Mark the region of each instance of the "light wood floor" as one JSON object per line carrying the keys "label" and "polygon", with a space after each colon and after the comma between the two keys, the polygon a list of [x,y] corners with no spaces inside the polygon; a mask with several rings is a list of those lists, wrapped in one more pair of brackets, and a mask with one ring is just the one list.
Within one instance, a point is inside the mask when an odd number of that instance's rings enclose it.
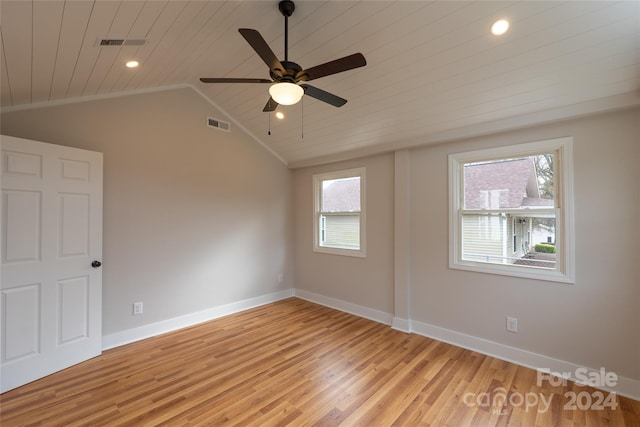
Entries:
{"label": "light wood floor", "polygon": [[[0,422],[1,426],[146,425],[342,425],[385,426],[389,425],[476,426],[640,426],[640,401],[616,397],[617,408],[602,410],[569,410],[565,393],[598,393],[593,389],[570,384],[564,387],[536,386],[536,371],[413,334],[405,334],[378,323],[293,298],[108,351],[99,357],[1,395]],[[543,403],[527,408],[520,397],[532,400],[541,393],[551,403],[545,412]],[[483,399],[499,398],[502,390],[507,393],[507,405],[492,404]]]}

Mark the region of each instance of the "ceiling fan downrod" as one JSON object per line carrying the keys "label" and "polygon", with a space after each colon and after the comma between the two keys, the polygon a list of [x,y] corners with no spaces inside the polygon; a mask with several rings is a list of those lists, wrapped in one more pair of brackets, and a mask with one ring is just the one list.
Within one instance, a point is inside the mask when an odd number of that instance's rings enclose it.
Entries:
{"label": "ceiling fan downrod", "polygon": [[279,2],[279,9],[282,14],[285,18],[284,41],[284,61],[288,61],[288,19],[293,13],[295,9],[295,6],[292,0],[283,0]]}

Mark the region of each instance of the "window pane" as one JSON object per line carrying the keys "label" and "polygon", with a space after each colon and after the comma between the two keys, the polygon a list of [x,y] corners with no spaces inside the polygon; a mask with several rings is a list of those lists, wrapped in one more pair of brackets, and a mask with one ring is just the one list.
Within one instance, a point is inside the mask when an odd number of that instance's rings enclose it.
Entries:
{"label": "window pane", "polygon": [[547,200],[554,200],[555,196],[554,165],[554,156],[551,152],[533,157],[537,175],[540,198]]}
{"label": "window pane", "polygon": [[322,239],[321,246],[349,249],[360,249],[360,215],[335,215],[321,216],[321,224],[325,227],[321,232]]}
{"label": "window pane", "polygon": [[555,268],[556,260],[556,220],[551,212],[547,215],[526,216],[507,214],[463,214],[462,219],[462,260],[500,264],[507,264],[522,265],[545,268]]}
{"label": "window pane", "polygon": [[464,164],[464,209],[468,210],[487,209],[497,210],[502,209],[517,209],[531,207],[554,207],[554,200],[553,153],[539,155],[520,158],[468,163]]}
{"label": "window pane", "polygon": [[320,208],[322,212],[360,212],[361,208],[360,203],[360,177],[350,177],[341,179],[325,180],[322,181],[322,189],[321,206]]}

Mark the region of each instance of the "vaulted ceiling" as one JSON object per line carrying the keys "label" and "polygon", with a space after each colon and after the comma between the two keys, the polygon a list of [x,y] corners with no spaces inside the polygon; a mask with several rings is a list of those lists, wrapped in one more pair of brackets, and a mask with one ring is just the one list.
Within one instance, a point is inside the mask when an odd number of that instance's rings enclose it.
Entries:
{"label": "vaulted ceiling", "polygon": [[[238,32],[238,28],[256,28],[281,60],[284,56],[284,20],[275,1],[166,1],[2,0],[0,6],[1,54],[1,106],[4,111],[68,99],[191,84],[228,115],[231,122],[241,126],[293,166],[433,142],[640,104],[640,1],[516,1],[296,1],[296,10],[289,20],[289,59],[307,68],[360,51],[366,57],[368,66],[315,80],[312,85],[347,99],[348,103],[339,109],[309,97],[296,105],[278,108],[286,115],[281,121],[261,111],[269,97],[267,84],[202,84],[199,77],[237,77],[270,78],[265,64]],[[489,33],[491,24],[498,18],[508,18],[512,27],[500,38]],[[100,38],[144,40],[144,45],[99,46]],[[133,58],[140,62],[138,69],[128,69],[123,64]]]}

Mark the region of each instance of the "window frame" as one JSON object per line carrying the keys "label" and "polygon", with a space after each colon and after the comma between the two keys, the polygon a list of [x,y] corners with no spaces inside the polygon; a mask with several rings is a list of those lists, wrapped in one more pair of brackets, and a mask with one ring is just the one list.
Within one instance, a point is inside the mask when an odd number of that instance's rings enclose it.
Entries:
{"label": "window frame", "polygon": [[[316,174],[312,175],[313,187],[313,251],[319,253],[366,258],[366,171],[365,167]],[[322,191],[322,182],[328,180],[351,178],[360,177],[360,213],[355,215],[359,215],[359,249],[342,248],[327,246],[322,246],[320,240],[320,227]]]}
{"label": "window frame", "polygon": [[[449,268],[454,269],[566,283],[575,283],[575,240],[573,186],[573,137],[568,137],[456,153],[448,154],[449,212]],[[554,153],[554,182],[555,186],[554,207],[556,222],[556,266],[553,270],[521,265],[506,264],[492,264],[462,259],[462,218],[464,210],[464,163],[487,161],[536,155],[550,152]],[[481,210],[482,213],[501,212],[509,212],[508,208],[500,210]],[[539,209],[531,209],[526,212],[538,213]]]}
{"label": "window frame", "polygon": [[516,223],[516,219],[515,215],[512,219],[511,223],[512,229],[512,248],[511,253],[512,255],[516,253],[517,253],[517,236]]}

